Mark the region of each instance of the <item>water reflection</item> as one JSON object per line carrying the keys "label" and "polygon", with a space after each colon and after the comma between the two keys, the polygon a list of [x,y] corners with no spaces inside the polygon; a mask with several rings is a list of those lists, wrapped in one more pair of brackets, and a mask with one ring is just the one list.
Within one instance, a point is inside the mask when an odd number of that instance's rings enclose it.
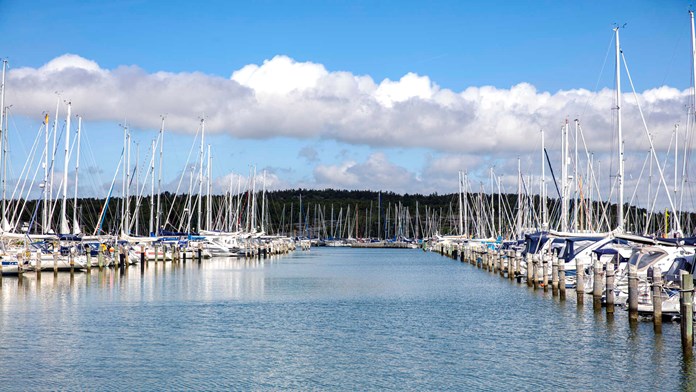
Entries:
{"label": "water reflection", "polygon": [[[0,280],[1,371],[10,375],[19,363],[33,363],[35,371],[25,377],[5,380],[2,389],[107,389],[116,385],[123,389],[296,389],[502,390],[531,389],[624,390],[628,384],[634,390],[676,389],[695,390],[694,359],[681,354],[678,323],[665,323],[661,336],[655,336],[650,322],[629,323],[626,312],[617,308],[615,315],[603,315],[591,308],[589,301],[579,307],[571,290],[565,302],[542,290],[535,291],[475,267],[422,252],[320,249],[265,259],[216,259],[185,263],[154,263],[117,270],[106,268],[71,274],[27,273],[22,279],[5,277]],[[114,369],[128,369],[127,377]]]}

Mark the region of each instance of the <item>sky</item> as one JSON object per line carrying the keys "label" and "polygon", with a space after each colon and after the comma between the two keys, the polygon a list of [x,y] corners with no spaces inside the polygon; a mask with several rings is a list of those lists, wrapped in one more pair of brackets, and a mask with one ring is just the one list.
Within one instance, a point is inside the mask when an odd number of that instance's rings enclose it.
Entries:
{"label": "sky", "polygon": [[[198,154],[201,119],[205,119],[205,144],[211,144],[213,189],[220,193],[255,171],[259,179],[264,171],[268,189],[311,188],[366,189],[420,194],[457,192],[459,170],[468,172],[471,190],[491,189],[491,173],[499,177],[503,190],[516,193],[518,157],[524,176],[540,176],[541,130],[555,171],[560,171],[561,128],[567,119],[571,125],[571,144],[585,140],[587,155],[581,144],[578,167],[586,171],[586,158],[591,155],[602,199],[608,199],[618,166],[614,90],[614,26],[620,25],[621,46],[636,94],[622,69],[622,107],[626,155],[626,195],[637,204],[648,204],[646,175],[640,174],[649,150],[647,132],[652,135],[667,182],[674,182],[673,135],[678,123],[681,150],[689,141],[692,76],[688,1],[530,1],[504,2],[476,1],[172,1],[0,1],[0,57],[8,61],[5,105],[9,106],[10,183],[16,185],[46,113],[53,122],[58,102],[59,129],[64,129],[68,101],[73,114],[83,116],[79,194],[104,197],[118,167],[123,144],[123,126],[128,126],[133,142],[131,168],[138,150],[140,182],[147,181],[151,144],[165,116],[163,183],[172,191],[180,183],[187,189]],[[54,164],[58,179],[63,170],[61,153]],[[575,138],[575,119],[579,120],[582,135]],[[76,121],[73,117],[70,134],[76,134]],[[68,171],[74,173],[74,153]]]}

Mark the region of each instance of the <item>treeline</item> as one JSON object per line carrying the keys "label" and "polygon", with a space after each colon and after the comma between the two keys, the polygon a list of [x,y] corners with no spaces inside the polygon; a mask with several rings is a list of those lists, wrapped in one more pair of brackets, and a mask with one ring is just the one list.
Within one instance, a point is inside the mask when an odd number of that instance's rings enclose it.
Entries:
{"label": "treeline", "polygon": [[[185,231],[196,232],[205,227],[206,212],[210,209],[212,221],[211,229],[220,230],[249,229],[253,224],[258,231],[262,225],[267,233],[297,236],[326,237],[371,237],[388,238],[400,235],[408,237],[422,237],[434,234],[459,234],[459,194],[398,194],[391,192],[326,189],[293,189],[267,192],[263,204],[261,191],[253,199],[250,193],[213,195],[209,207],[205,196],[201,198],[201,222],[198,221],[197,195],[174,195],[166,191],[160,195],[160,228],[169,231]],[[522,212],[518,214],[518,194],[491,195],[470,193],[464,200],[468,200],[468,208],[466,232],[481,236],[501,235],[507,238],[514,235],[519,215],[522,227],[541,227],[541,201],[538,196],[524,197],[521,203]],[[89,198],[78,199],[77,216],[83,233],[92,234],[98,227],[101,233],[119,233],[123,214],[123,198],[110,198],[105,208],[105,199]],[[674,229],[674,217],[665,211],[649,213],[646,209],[626,206],[626,230],[632,232],[664,233]],[[617,205],[593,201],[578,205],[579,230],[607,231],[615,227]],[[43,219],[43,201],[8,201],[8,218],[14,217],[17,228],[30,228],[32,232],[40,232]],[[145,197],[131,197],[129,202],[130,218],[129,233],[148,236],[150,227],[151,205],[156,208],[157,198]],[[560,221],[560,204],[558,199],[547,199],[549,227],[557,228]],[[696,214],[686,212],[679,214],[682,230],[687,235],[692,235]],[[61,200],[49,206],[50,228],[57,230],[60,220]],[[65,210],[72,231],[74,202],[69,199]],[[572,199],[569,203],[569,217],[574,217],[575,208]]]}

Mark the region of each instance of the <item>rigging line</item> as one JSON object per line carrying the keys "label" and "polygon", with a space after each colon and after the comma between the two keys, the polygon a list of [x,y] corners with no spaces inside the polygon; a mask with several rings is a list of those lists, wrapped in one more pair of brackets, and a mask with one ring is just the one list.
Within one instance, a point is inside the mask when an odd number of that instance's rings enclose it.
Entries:
{"label": "rigging line", "polygon": [[[610,54],[613,42],[614,42],[615,34],[611,33],[611,38],[608,45],[603,64],[598,77],[593,91],[596,92],[599,86],[599,84]],[[590,95],[587,99],[584,106],[580,117],[584,117],[587,107],[592,96]]]}
{"label": "rigging line", "polygon": [[637,194],[637,191],[639,186],[646,166],[650,158],[649,151],[648,154],[645,159],[639,175],[639,177],[629,202],[629,206],[633,205],[633,203],[634,199]]}
{"label": "rigging line", "polygon": [[[625,57],[621,51],[621,57],[622,57],[625,68],[632,90],[634,97],[636,100],[637,105],[644,128],[652,149],[652,153],[657,165],[658,172],[660,176],[661,181],[665,187],[667,197],[672,211],[675,211],[674,204],[670,195],[669,188],[665,180],[664,175],[662,169],[659,164],[652,140],[642,109],[638,100],[637,94],[631,77]],[[680,220],[676,220],[676,231],[681,233],[681,227],[679,221]]]}
{"label": "rigging line", "polygon": [[197,140],[198,140],[198,136],[200,132],[200,126],[197,130],[196,135],[189,151],[186,162],[178,183],[177,188],[173,196],[173,200],[169,210],[163,224],[166,225],[169,221],[173,208],[181,186],[183,179],[186,174],[188,164],[189,164],[192,152]]}
{"label": "rigging line", "polygon": [[559,198],[562,198],[561,193],[556,180],[552,165],[551,164],[549,157],[548,152],[546,148],[544,148],[544,153],[546,157],[546,160],[550,169],[554,185],[557,192]]}

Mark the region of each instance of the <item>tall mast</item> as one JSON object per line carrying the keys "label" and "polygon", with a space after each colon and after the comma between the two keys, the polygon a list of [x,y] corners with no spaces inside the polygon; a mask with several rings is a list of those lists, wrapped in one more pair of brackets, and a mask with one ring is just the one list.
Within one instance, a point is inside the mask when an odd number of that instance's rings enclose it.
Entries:
{"label": "tall mast", "polygon": [[[5,121],[5,81],[7,60],[3,59],[2,62],[2,74],[0,88],[0,146],[3,148],[0,148],[0,158],[2,158],[3,166],[4,170],[5,157],[4,149],[6,148],[5,143],[5,135],[8,129],[3,129],[3,125]],[[2,229],[3,231],[9,228],[6,219],[6,211],[7,211],[5,190],[6,186],[6,173],[3,169],[2,178]]]}
{"label": "tall mast", "polygon": [[[469,173],[465,172],[464,177],[464,192],[463,196],[464,212],[464,234],[468,239],[469,235],[468,212],[468,174]],[[427,212],[426,214],[426,221],[427,219]]]}
{"label": "tall mast", "polygon": [[4,125],[5,132],[2,133],[3,137],[2,158],[2,187],[3,211],[2,220],[3,230],[9,230],[11,225],[7,222],[6,189],[7,168],[8,152],[8,113],[9,105],[3,108],[5,112]]}
{"label": "tall mast", "polygon": [[[679,128],[679,124],[675,124],[675,130],[674,128],[675,136],[675,140],[674,163],[674,191],[673,189],[675,201],[677,200],[678,182],[678,142],[679,134],[678,130]],[[679,220],[678,211],[675,209],[673,212],[673,222]],[[676,223],[673,223],[673,227],[677,227]]]}
{"label": "tall mast", "polygon": [[53,218],[54,212],[53,197],[55,166],[55,157],[57,141],[57,130],[59,113],[60,103],[60,94],[57,98],[56,111],[56,115],[54,119],[53,130],[53,136],[51,154],[51,161],[50,166],[51,170],[50,175],[50,182],[48,198],[50,208],[49,217],[50,222]]}
{"label": "tall mast", "polygon": [[621,102],[620,63],[620,53],[619,26],[614,28],[615,34],[615,63],[616,68],[615,72],[616,86],[616,100],[617,120],[619,152],[619,162],[618,184],[619,188],[617,218],[617,231],[623,231],[624,227],[624,177],[624,150],[622,130]]}
{"label": "tall mast", "polygon": [[[255,214],[256,208],[256,190],[255,186],[256,176],[256,165],[253,168],[252,180],[251,185],[251,223],[250,230],[256,232],[256,218]],[[309,218],[309,208],[307,211],[307,218],[304,223],[307,225],[309,221],[308,216]]]}
{"label": "tall mast", "polygon": [[568,122],[566,118],[565,124],[562,128],[562,142],[561,147],[562,151],[561,158],[561,168],[562,166],[561,183],[562,196],[561,203],[561,232],[568,232],[568,199],[567,201],[568,191],[567,181],[568,173]]}
{"label": "tall mast", "polygon": [[574,169],[574,174],[573,179],[574,185],[573,190],[574,188],[573,219],[573,231],[576,232],[578,231],[578,209],[579,201],[578,197],[579,193],[579,189],[578,166],[579,162],[578,149],[578,138],[579,120],[575,118],[575,142],[574,140],[575,146]]}
{"label": "tall mast", "polygon": [[63,174],[62,197],[61,215],[60,234],[68,234],[69,230],[66,213],[67,199],[68,166],[69,160],[70,131],[71,121],[71,102],[68,102],[66,125],[65,140],[64,163]]}
{"label": "tall mast", "polygon": [[495,222],[494,224],[495,219],[494,198],[493,199],[494,191],[494,178],[493,167],[490,167],[490,187],[491,185],[490,192],[490,223],[491,237],[495,236],[493,232],[495,229]]}
{"label": "tall mast", "polygon": [[82,117],[78,115],[77,141],[76,154],[75,177],[74,196],[73,219],[73,234],[80,234],[81,232],[79,225],[78,218],[78,205],[77,201],[78,193],[78,179],[80,159],[80,151],[81,131]]}
{"label": "tall mast", "polygon": [[212,230],[212,199],[211,195],[212,191],[212,163],[211,146],[209,143],[207,152],[208,156],[207,169],[207,190],[206,213],[206,230]]}
{"label": "tall mast", "polygon": [[[140,173],[139,160],[139,144],[140,143],[136,142],[136,156],[134,169],[135,181],[135,188],[136,192],[139,192],[140,187],[139,180]],[[140,220],[139,222],[140,214],[140,194],[141,193],[137,193],[135,199],[136,204],[134,212],[135,224],[135,228],[134,232],[135,236],[139,236],[139,230]]]}
{"label": "tall mast", "polygon": [[124,217],[125,221],[125,234],[130,235],[130,193],[131,171],[130,167],[131,145],[131,135],[129,131],[127,134],[127,144],[126,167],[125,165],[126,171],[125,198],[125,213]]}
{"label": "tall mast", "polygon": [[[163,160],[162,162],[163,152],[163,136],[165,116],[162,116],[161,126],[159,134],[159,170],[157,190],[157,201],[155,223],[155,237],[159,234],[161,222],[160,221],[160,216],[161,206],[160,202],[161,192],[162,170]],[[153,153],[154,156],[154,150]]]}
{"label": "tall mast", "polygon": [[199,179],[198,177],[199,187],[197,201],[197,219],[198,231],[200,232],[202,225],[202,200],[203,172],[204,150],[205,128],[205,120],[201,118],[201,141],[199,155],[200,162],[199,171]]}
{"label": "tall mast", "polygon": [[152,155],[150,168],[151,176],[151,186],[150,209],[149,228],[148,232],[150,236],[154,234],[154,216],[156,215],[155,210],[155,187],[154,183],[155,173],[155,163],[156,145],[155,140],[152,140],[151,145],[151,149]]}
{"label": "tall mast", "polygon": [[266,170],[264,170],[262,176],[263,185],[262,192],[262,198],[261,219],[261,232],[265,234],[265,226],[264,224],[265,216],[266,202],[265,204],[266,190]]}
{"label": "tall mast", "polygon": [[[126,209],[126,172],[129,170],[125,164],[122,173],[122,192],[121,215],[121,234],[123,237],[126,233],[126,223],[125,219]],[[123,146],[123,150],[124,158],[127,153],[127,126],[124,126]]]}
{"label": "tall mast", "polygon": [[502,236],[503,235],[502,226],[502,197],[501,190],[500,177],[497,177],[498,199],[498,236]]}
{"label": "tall mast", "polygon": [[517,238],[520,238],[522,231],[522,198],[521,200],[522,194],[522,182],[521,165],[521,161],[518,156],[518,187],[517,210]]}
{"label": "tall mast", "polygon": [[461,169],[458,173],[458,186],[459,190],[458,194],[459,210],[459,234],[462,235],[464,234],[463,225],[463,209],[462,188],[462,174]]}
{"label": "tall mast", "polygon": [[46,234],[48,226],[48,171],[48,157],[49,149],[48,151],[49,141],[49,114],[46,113],[44,123],[45,129],[44,163],[43,196],[42,223],[42,234]]}
{"label": "tall mast", "polygon": [[546,230],[548,227],[548,222],[545,187],[546,187],[545,174],[545,143],[544,132],[542,128],[541,133],[541,181],[540,192],[541,198],[542,220],[542,230]]}

